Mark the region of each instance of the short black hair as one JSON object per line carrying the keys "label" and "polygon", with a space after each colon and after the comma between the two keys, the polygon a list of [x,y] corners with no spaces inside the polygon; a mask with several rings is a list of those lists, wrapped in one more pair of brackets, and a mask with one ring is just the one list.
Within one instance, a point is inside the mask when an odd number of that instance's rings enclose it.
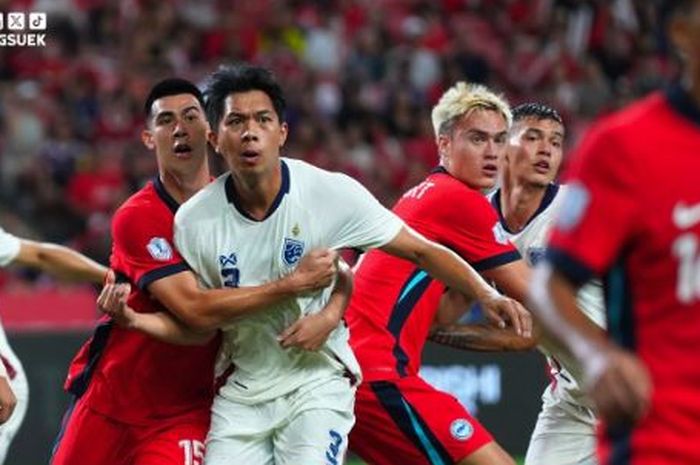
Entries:
{"label": "short black hair", "polygon": [[220,121],[223,116],[225,99],[232,93],[239,93],[257,90],[264,92],[270,99],[279,120],[284,122],[284,115],[286,108],[286,103],[282,89],[272,72],[265,68],[244,63],[240,63],[232,65],[223,66],[211,75],[204,91],[206,104],[205,108],[208,120],[213,130],[217,129]]}
{"label": "short black hair", "polygon": [[555,121],[562,125],[564,125],[563,119],[556,109],[547,105],[540,103],[531,102],[527,103],[521,104],[512,109],[513,121],[516,122],[529,117],[533,117],[539,120],[550,119]]}
{"label": "short black hair", "polygon": [[159,99],[168,96],[183,94],[190,94],[194,96],[204,108],[205,103],[203,94],[197,86],[191,82],[187,80],[179,78],[167,78],[154,85],[148,95],[144,104],[144,112],[147,120],[151,115],[152,104]]}

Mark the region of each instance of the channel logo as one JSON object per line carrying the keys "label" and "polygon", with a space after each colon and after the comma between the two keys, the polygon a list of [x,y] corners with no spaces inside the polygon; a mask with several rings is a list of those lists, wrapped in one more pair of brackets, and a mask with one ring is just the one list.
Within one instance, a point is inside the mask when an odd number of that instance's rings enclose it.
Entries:
{"label": "channel logo", "polygon": [[0,47],[42,47],[46,45],[46,34],[35,31],[45,31],[47,28],[47,14],[44,12],[9,12],[7,13],[0,13]]}

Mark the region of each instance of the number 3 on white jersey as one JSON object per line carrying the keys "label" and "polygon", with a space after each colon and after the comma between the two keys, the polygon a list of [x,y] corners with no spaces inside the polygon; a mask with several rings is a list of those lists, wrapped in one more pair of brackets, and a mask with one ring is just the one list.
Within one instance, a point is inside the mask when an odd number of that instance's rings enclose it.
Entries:
{"label": "number 3 on white jersey", "polygon": [[184,460],[183,465],[202,465],[203,461],[205,448],[204,444],[200,441],[196,440],[182,440],[177,443],[183,450],[184,456]]}
{"label": "number 3 on white jersey", "polygon": [[700,258],[698,255],[698,247],[699,243],[697,235],[693,233],[686,233],[677,238],[673,245],[673,251],[675,255],[679,260],[679,266],[677,286],[677,296],[679,301],[684,304],[690,304],[695,300],[700,298]]}

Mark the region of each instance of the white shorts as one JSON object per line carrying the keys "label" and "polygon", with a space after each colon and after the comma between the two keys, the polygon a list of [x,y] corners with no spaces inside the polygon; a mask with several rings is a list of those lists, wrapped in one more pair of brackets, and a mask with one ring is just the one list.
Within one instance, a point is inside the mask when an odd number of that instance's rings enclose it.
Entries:
{"label": "white shorts", "polygon": [[556,403],[544,403],[531,437],[525,460],[525,465],[597,465],[595,424],[590,421],[582,421],[591,410],[583,407],[561,401]]}
{"label": "white shorts", "polygon": [[1,324],[0,325],[0,355],[5,358],[15,373],[14,378],[10,380],[10,385],[14,393],[17,400],[16,406],[9,420],[4,424],[0,426],[0,465],[4,463],[7,454],[12,440],[20,428],[26,415],[29,397],[29,390],[25,372],[19,360],[10,347]]}
{"label": "white shorts", "polygon": [[351,387],[349,378],[339,376],[306,385],[282,397],[269,401],[251,405],[235,402],[217,395],[212,408],[212,421],[206,444],[205,465],[230,465],[238,463],[260,465],[334,465],[343,463],[348,443],[348,434],[355,421],[354,412],[355,387]]}

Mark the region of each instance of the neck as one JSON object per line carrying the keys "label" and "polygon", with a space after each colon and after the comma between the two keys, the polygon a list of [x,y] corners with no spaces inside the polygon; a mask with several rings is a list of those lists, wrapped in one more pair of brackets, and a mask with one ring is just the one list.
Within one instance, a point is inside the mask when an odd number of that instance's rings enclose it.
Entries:
{"label": "neck", "polygon": [[210,176],[208,164],[206,161],[194,172],[190,173],[184,172],[184,173],[173,170],[166,170],[162,168],[159,171],[159,177],[165,189],[179,204],[183,203],[204,187],[210,183]]}
{"label": "neck", "polygon": [[546,192],[547,188],[542,186],[515,182],[504,182],[501,189],[500,206],[503,217],[509,230],[513,232],[518,232],[523,229],[534,215],[541,204]]}
{"label": "neck", "polygon": [[270,173],[261,174],[257,173],[247,175],[231,171],[232,178],[236,191],[238,205],[253,218],[260,220],[264,219],[268,213],[281,188],[282,182],[281,163],[276,165],[275,169]]}

